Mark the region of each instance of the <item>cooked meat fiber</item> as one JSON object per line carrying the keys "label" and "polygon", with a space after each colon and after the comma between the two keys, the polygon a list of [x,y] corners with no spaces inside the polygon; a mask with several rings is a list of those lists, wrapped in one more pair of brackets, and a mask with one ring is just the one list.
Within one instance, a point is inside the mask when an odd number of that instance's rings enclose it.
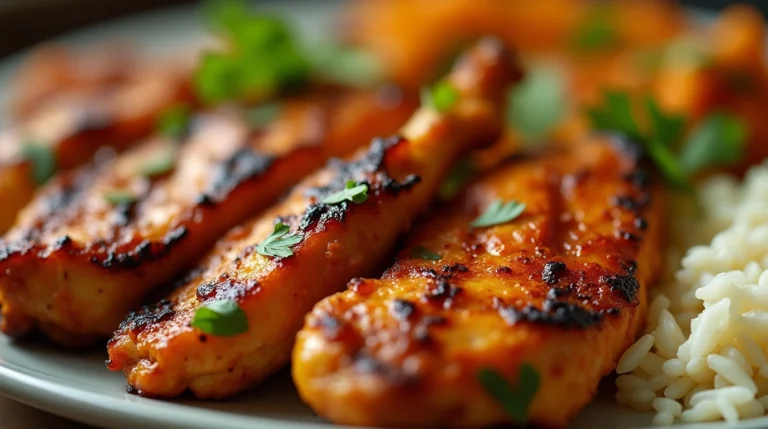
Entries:
{"label": "cooked meat fiber", "polygon": [[[487,39],[475,46],[459,63],[448,79],[458,93],[457,101],[443,113],[428,107],[418,110],[401,131],[402,136],[374,140],[368,151],[349,162],[334,161],[296,187],[284,201],[257,218],[230,232],[183,285],[165,301],[129,316],[109,343],[109,368],[124,371],[130,385],[143,395],[173,397],[188,389],[198,398],[225,398],[257,383],[287,363],[295,336],[306,314],[317,301],[343,288],[351,277],[374,274],[385,263],[399,236],[430,202],[451,164],[471,149],[495,140],[501,132],[503,100],[506,87],[520,78],[517,66],[498,43]],[[218,300],[235,300],[248,318],[248,331],[232,336],[216,336],[189,326],[196,312],[202,306]],[[267,238],[278,221],[289,226],[292,234],[299,234],[302,240],[292,248],[293,254],[283,258],[262,255],[256,251],[257,245]],[[367,199],[363,202],[322,203],[326,198],[345,188],[349,180],[367,185]]]}
{"label": "cooked meat fiber", "polygon": [[[319,415],[337,423],[366,426],[429,427],[475,427],[513,422],[477,380],[480,369],[490,368],[503,376],[512,389],[517,389],[521,367],[530,364],[540,377],[540,385],[528,410],[529,423],[546,427],[561,427],[593,397],[601,377],[612,370],[619,356],[633,341],[646,309],[646,289],[660,270],[659,203],[633,153],[613,144],[612,139],[601,138],[576,145],[571,153],[558,153],[507,164],[476,181],[450,206],[439,210],[415,229],[395,264],[379,279],[354,279],[347,290],[321,301],[308,316],[293,351],[292,371],[300,395]],[[516,219],[495,226],[471,227],[472,222],[496,200],[522,202],[527,207]]]}
{"label": "cooked meat fiber", "polygon": [[[18,123],[5,130],[0,130],[0,199],[3,203],[3,208],[0,212],[0,234],[11,227],[18,213],[33,197],[34,191],[45,177],[58,169],[72,169],[90,161],[95,153],[102,147],[109,147],[121,151],[138,144],[154,130],[157,119],[167,108],[190,98],[185,75],[180,69],[169,65],[127,72],[119,81],[90,82],[88,86],[77,91],[40,94],[30,98],[31,111]],[[30,145],[38,148],[35,152],[42,153],[35,159],[26,155]],[[36,168],[42,169],[42,177],[36,172]],[[49,156],[51,165],[47,165]]]}
{"label": "cooked meat fiber", "polygon": [[16,223],[0,246],[0,291],[4,301],[1,329],[12,336],[24,335],[38,326],[55,342],[73,347],[110,336],[130,309],[137,308],[148,292],[171,280],[198,261],[227,230],[264,209],[307,174],[322,165],[328,157],[349,154],[379,133],[395,131],[408,117],[415,104],[375,92],[351,92],[333,95],[325,93],[284,101],[275,121],[264,129],[251,131],[237,115],[221,112],[202,115],[193,121],[187,137],[178,142],[156,138],[116,158],[55,178],[20,215]]}

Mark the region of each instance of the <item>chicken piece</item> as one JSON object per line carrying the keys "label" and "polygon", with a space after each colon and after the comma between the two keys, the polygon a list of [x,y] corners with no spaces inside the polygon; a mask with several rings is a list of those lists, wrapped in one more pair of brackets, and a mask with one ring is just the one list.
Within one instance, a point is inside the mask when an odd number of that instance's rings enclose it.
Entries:
{"label": "chicken piece", "polygon": [[269,206],[291,186],[324,163],[328,157],[350,153],[379,133],[395,130],[406,121],[415,105],[388,87],[379,91],[312,95],[283,102],[276,120],[265,128],[251,131],[238,115],[222,112],[203,115],[193,120],[189,136],[178,143],[158,137],[116,158],[55,178],[22,213],[0,247],[0,292],[4,300],[1,329],[11,336],[21,336],[38,326],[56,343],[76,347],[111,335],[128,312],[139,305],[148,292],[169,281],[198,261],[227,230]]}
{"label": "chicken piece", "polygon": [[[383,267],[399,236],[420,212],[427,207],[451,164],[471,149],[491,142],[500,136],[505,88],[520,77],[518,69],[502,46],[494,40],[485,40],[478,43],[458,64],[448,80],[456,90],[458,99],[442,113],[429,107],[420,108],[402,130],[402,136],[374,140],[368,152],[349,162],[334,161],[299,185],[284,201],[256,219],[230,232],[181,287],[155,307],[132,314],[122,325],[108,345],[110,370],[123,370],[130,384],[142,395],[172,397],[188,389],[199,398],[224,398],[254,385],[287,363],[295,336],[305,315],[317,301],[339,290],[354,276],[371,275]],[[247,318],[248,331],[232,336],[220,336],[189,326],[200,308],[222,300],[235,300]],[[291,256],[275,258],[259,253],[258,249],[274,229],[276,221],[286,225],[301,238],[290,250]],[[349,180],[367,188],[367,199],[363,201],[322,202],[347,186]]]}
{"label": "chicken piece", "polygon": [[[622,140],[602,138],[573,146],[572,152],[560,152],[505,165],[476,181],[448,208],[440,209],[416,229],[395,263],[380,279],[353,279],[347,290],[321,301],[306,318],[305,326],[298,334],[292,362],[293,377],[301,397],[321,416],[336,423],[365,426],[430,427],[464,427],[500,424],[512,421],[478,381],[480,371],[488,368],[504,377],[513,390],[518,388],[520,369],[529,364],[540,376],[540,385],[526,414],[530,423],[544,427],[561,427],[594,397],[600,378],[612,371],[619,356],[632,343],[646,311],[646,289],[660,271],[659,203],[644,171],[638,169],[635,153],[618,144]],[[491,227],[473,227],[471,222],[498,200],[523,202],[525,209],[517,218]]]}
{"label": "chicken piece", "polygon": [[66,93],[58,95],[51,95],[20,123],[0,133],[0,200],[5,204],[0,216],[0,234],[10,227],[19,211],[32,199],[35,189],[58,169],[70,169],[88,162],[101,147],[110,147],[120,152],[140,141],[154,130],[157,119],[168,107],[190,99],[187,82],[180,70],[168,67],[157,67],[134,71],[131,77],[115,84],[106,84],[102,87],[81,93]]}

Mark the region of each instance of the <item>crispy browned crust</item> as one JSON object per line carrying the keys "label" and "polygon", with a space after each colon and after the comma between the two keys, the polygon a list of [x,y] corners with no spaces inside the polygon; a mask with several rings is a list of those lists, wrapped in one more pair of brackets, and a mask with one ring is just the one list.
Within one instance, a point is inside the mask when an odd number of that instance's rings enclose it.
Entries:
{"label": "crispy browned crust", "polygon": [[[398,237],[428,204],[453,161],[472,148],[492,142],[500,135],[504,89],[519,78],[519,70],[497,43],[488,41],[478,44],[449,77],[460,93],[459,101],[446,113],[438,113],[428,108],[420,109],[402,130],[402,137],[375,139],[368,151],[349,162],[334,161],[294,189],[283,202],[224,237],[201,265],[167,300],[129,316],[109,343],[109,369],[124,371],[130,385],[141,394],[151,396],[176,396],[188,388],[199,398],[224,398],[257,383],[287,362],[294,337],[306,313],[320,299],[339,290],[351,277],[371,274],[382,268]],[[235,299],[248,316],[249,331],[232,337],[207,335],[189,325],[196,310],[202,305],[218,299]],[[304,238],[289,258],[273,258],[256,253],[255,246],[270,234],[276,221],[283,222]],[[349,180],[367,183],[368,199],[361,204],[343,203],[332,205],[321,203],[325,196],[340,191]]]}
{"label": "crispy browned crust", "polygon": [[[181,143],[156,138],[119,157],[62,175],[45,188],[20,216],[0,248],[0,291],[6,298],[2,328],[9,335],[21,336],[37,325],[58,343],[76,345],[110,335],[130,308],[136,308],[146,293],[169,281],[199,259],[223,233],[246,218],[262,210],[298,180],[322,164],[329,156],[346,154],[370,139],[376,133],[396,129],[413,109],[413,103],[402,99],[382,99],[380,92],[348,92],[341,95],[321,94],[285,101],[278,119],[265,129],[251,131],[236,114],[223,112],[200,115],[194,120],[188,136]],[[141,174],[142,164],[154,160],[177,144],[173,171],[151,179]],[[135,203],[111,205],[104,196],[114,189],[130,189],[139,197]]]}
{"label": "crispy browned crust", "polygon": [[[509,422],[509,418],[480,385],[476,375],[481,368],[492,367],[515,386],[521,364],[533,365],[541,376],[541,386],[529,410],[530,422],[547,426],[562,426],[593,397],[601,376],[609,372],[624,349],[631,344],[646,309],[646,289],[660,271],[660,204],[645,172],[638,167],[636,153],[615,145],[616,138],[602,138],[574,146],[573,151],[520,160],[503,166],[477,181],[454,203],[435,212],[413,234],[394,265],[379,279],[357,279],[350,282],[348,290],[321,301],[308,316],[293,352],[293,378],[302,397],[318,414],[337,423],[366,426],[431,427],[482,426]],[[508,223],[487,228],[470,228],[469,223],[495,199],[521,201],[528,206],[520,217]],[[439,254],[439,261],[423,260],[411,255],[419,245]]]}
{"label": "crispy browned crust", "polygon": [[[0,133],[0,200],[6,202],[0,220],[0,234],[10,228],[17,213],[32,199],[34,191],[38,184],[31,175],[32,164],[23,158],[22,149],[25,144],[31,143],[49,146],[57,169],[68,170],[89,162],[99,149],[108,147],[120,152],[138,143],[155,129],[157,117],[171,105],[189,102],[191,98],[185,73],[179,69],[164,66],[140,70],[129,68],[121,73],[120,78],[98,80],[84,84],[86,88],[63,88],[58,94],[42,88],[40,93],[34,92],[21,96],[21,100],[30,105],[18,123]],[[37,79],[43,79],[50,85],[59,80],[49,76],[36,77],[33,72],[24,85],[33,85]],[[93,62],[105,61],[116,61],[113,57],[99,58]],[[45,63],[58,61],[44,56],[39,61]]]}

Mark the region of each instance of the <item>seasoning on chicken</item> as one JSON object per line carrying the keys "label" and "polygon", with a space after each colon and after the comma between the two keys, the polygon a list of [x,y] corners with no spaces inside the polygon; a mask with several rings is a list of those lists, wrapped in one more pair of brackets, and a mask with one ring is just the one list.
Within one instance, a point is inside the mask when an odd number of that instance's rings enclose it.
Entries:
{"label": "seasoning on chicken", "polygon": [[627,150],[619,139],[601,138],[574,146],[571,152],[558,152],[506,164],[476,181],[451,205],[438,210],[415,229],[396,262],[380,279],[354,279],[346,291],[322,300],[307,317],[304,328],[298,334],[292,362],[293,378],[301,396],[319,415],[336,423],[365,426],[429,427],[474,427],[511,423],[561,427],[594,397],[600,379],[613,369],[619,356],[632,343],[646,311],[646,290],[660,270],[660,206],[647,174],[638,168],[637,151]]}
{"label": "seasoning on chicken", "polygon": [[283,202],[225,236],[207,258],[174,293],[161,302],[129,316],[109,343],[109,369],[124,372],[130,385],[143,395],[173,397],[189,389],[198,398],[224,398],[254,385],[287,363],[295,336],[306,314],[317,301],[341,289],[351,277],[373,274],[384,265],[399,236],[429,204],[452,163],[474,148],[494,141],[501,133],[505,89],[521,76],[510,55],[494,40],[483,40],[470,50],[446,79],[433,90],[429,106],[417,111],[396,137],[374,139],[369,150],[350,162],[334,161],[296,187]]}

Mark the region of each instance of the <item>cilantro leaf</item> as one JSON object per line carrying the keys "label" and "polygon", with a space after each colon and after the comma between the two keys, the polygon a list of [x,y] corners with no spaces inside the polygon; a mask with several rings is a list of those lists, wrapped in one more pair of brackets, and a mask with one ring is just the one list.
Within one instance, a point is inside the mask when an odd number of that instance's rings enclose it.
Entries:
{"label": "cilantro leaf", "polygon": [[422,88],[421,93],[421,101],[422,105],[430,108],[440,113],[443,113],[449,110],[459,99],[459,93],[448,81],[440,81],[434,85],[435,86]]}
{"label": "cilantro leaf", "polygon": [[330,195],[323,199],[321,203],[328,204],[337,204],[345,201],[349,201],[360,204],[366,201],[368,196],[367,193],[368,189],[368,185],[364,183],[358,184],[354,181],[351,180],[346,183],[346,188],[343,190]]}
{"label": "cilantro leaf", "polygon": [[190,110],[188,106],[182,105],[177,105],[169,108],[162,112],[158,118],[156,126],[159,133],[171,139],[178,140],[182,139],[185,135],[189,127],[190,117]]}
{"label": "cilantro leaf", "polygon": [[113,189],[105,192],[103,196],[107,202],[113,205],[117,205],[130,204],[134,203],[138,200],[138,196],[130,190],[117,189]]}
{"label": "cilantro leaf", "polygon": [[448,201],[458,194],[461,189],[475,173],[476,169],[469,159],[465,158],[454,165],[446,178],[442,183],[438,191],[439,198],[444,201]]}
{"label": "cilantro leaf", "polygon": [[310,59],[313,69],[313,74],[323,80],[362,88],[369,87],[382,81],[384,74],[382,65],[377,57],[363,50],[329,44],[317,46],[310,51]]}
{"label": "cilantro leaf", "polygon": [[652,97],[646,97],[645,101],[646,107],[650,121],[650,132],[652,136],[662,144],[667,147],[672,147],[679,141],[685,126],[686,119],[682,116],[664,114],[656,102]]}
{"label": "cilantro leaf", "polygon": [[540,386],[540,376],[534,367],[529,364],[523,364],[520,368],[518,378],[518,384],[515,388],[509,384],[502,374],[492,368],[483,368],[478,371],[477,376],[478,380],[483,387],[494,400],[501,405],[505,411],[514,422],[521,425],[526,423],[528,418],[528,410]]}
{"label": "cilantro leaf", "polygon": [[55,173],[57,169],[56,157],[53,148],[49,145],[44,143],[31,141],[25,141],[22,146],[22,155],[25,160],[31,162],[31,177],[38,186],[48,181]]}
{"label": "cilantro leaf", "polygon": [[744,121],[734,116],[720,112],[709,114],[694,130],[680,154],[680,165],[685,172],[692,173],[714,166],[725,166],[735,164],[743,158],[747,139],[747,127]]}
{"label": "cilantro leaf", "polygon": [[525,139],[532,140],[544,138],[560,120],[565,112],[566,100],[566,88],[564,78],[561,72],[554,68],[548,67],[539,67],[526,74],[522,82],[508,91],[507,98],[506,120],[508,124],[521,133]]}
{"label": "cilantro leaf", "polygon": [[250,109],[246,113],[246,120],[251,127],[255,129],[262,129],[277,119],[281,111],[281,106],[277,103],[266,103]]}
{"label": "cilantro leaf", "polygon": [[506,202],[506,203],[501,200],[495,200],[487,209],[470,224],[471,227],[476,228],[487,227],[502,224],[513,220],[522,214],[526,207],[525,204],[514,201]]}
{"label": "cilantro leaf", "polygon": [[277,93],[302,85],[307,82],[310,70],[310,64],[304,52],[297,44],[287,23],[279,19],[251,11],[243,1],[220,1],[211,3],[205,8],[206,14],[215,30],[226,40],[229,49],[221,52],[208,52],[203,54],[193,78],[194,89],[199,98],[208,103],[217,103],[228,99],[253,100],[261,100],[273,96]]}
{"label": "cilantro leaf", "polygon": [[284,258],[294,255],[292,247],[301,242],[303,238],[301,235],[293,233],[289,234],[290,228],[286,225],[282,223],[277,223],[274,228],[273,233],[255,247],[256,252],[265,256],[270,256]]}
{"label": "cilantro leaf", "polygon": [[189,326],[199,329],[205,333],[217,336],[231,336],[240,334],[248,331],[249,326],[247,316],[235,301],[228,299],[213,301],[197,309]]}
{"label": "cilantro leaf", "polygon": [[415,258],[427,260],[437,261],[441,260],[441,256],[434,252],[423,246],[419,246],[414,248],[411,254],[412,257]]}
{"label": "cilantro leaf", "polygon": [[165,174],[174,169],[176,161],[176,149],[170,145],[167,145],[160,150],[149,160],[142,165],[140,169],[141,174],[149,178],[157,177]]}
{"label": "cilantro leaf", "polygon": [[597,52],[602,51],[616,47],[619,43],[619,33],[611,16],[611,12],[608,6],[603,4],[593,5],[591,10],[587,13],[585,19],[576,30],[572,38],[572,45],[575,50],[581,52]]}

